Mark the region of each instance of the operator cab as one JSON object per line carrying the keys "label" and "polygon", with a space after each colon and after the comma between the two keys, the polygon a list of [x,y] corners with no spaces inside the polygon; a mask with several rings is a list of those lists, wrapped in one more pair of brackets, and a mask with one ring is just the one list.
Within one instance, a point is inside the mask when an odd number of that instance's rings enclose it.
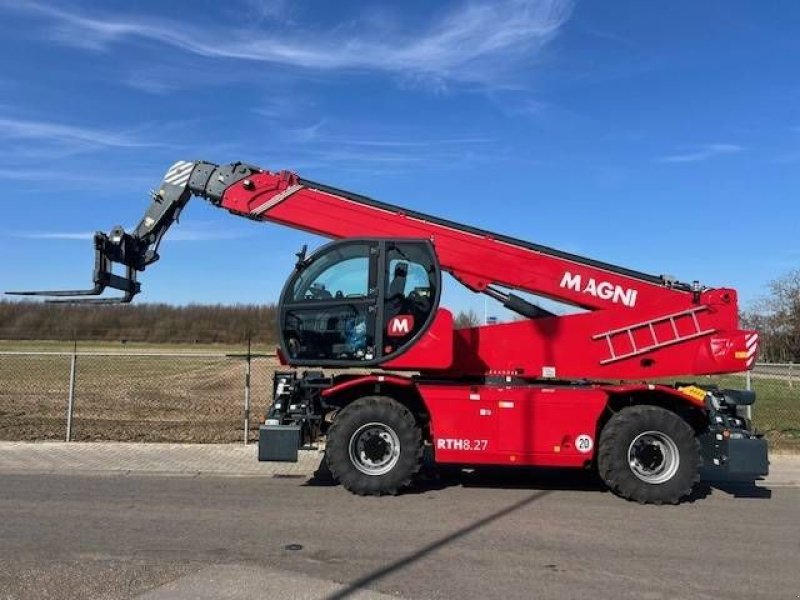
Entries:
{"label": "operator cab", "polygon": [[302,258],[287,282],[281,296],[279,314],[281,348],[290,365],[366,366],[379,364],[404,352],[428,329],[432,322],[439,304],[441,288],[441,271],[432,243],[427,240],[404,240],[348,239],[327,244],[307,259]]}

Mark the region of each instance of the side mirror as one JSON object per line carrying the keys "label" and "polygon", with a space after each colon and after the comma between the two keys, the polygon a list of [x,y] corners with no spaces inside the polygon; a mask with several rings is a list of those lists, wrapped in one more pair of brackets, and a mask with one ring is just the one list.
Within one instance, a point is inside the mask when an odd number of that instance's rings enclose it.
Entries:
{"label": "side mirror", "polygon": [[295,255],[297,257],[297,261],[295,267],[298,271],[302,267],[305,262],[307,253],[307,246],[305,243]]}

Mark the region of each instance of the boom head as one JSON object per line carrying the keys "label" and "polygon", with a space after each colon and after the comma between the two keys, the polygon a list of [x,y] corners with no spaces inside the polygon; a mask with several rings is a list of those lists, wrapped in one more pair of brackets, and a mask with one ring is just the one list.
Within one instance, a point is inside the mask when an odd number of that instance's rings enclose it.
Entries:
{"label": "boom head", "polygon": [[[112,304],[129,303],[141,290],[141,285],[137,280],[137,274],[159,259],[158,248],[163,237],[173,223],[177,222],[181,212],[193,194],[203,196],[216,203],[228,186],[256,172],[257,168],[239,163],[219,167],[215,164],[198,161],[178,161],[167,170],[157,190],[151,192],[151,203],[141,221],[133,231],[127,233],[122,226],[116,226],[108,233],[96,232],[93,239],[95,257],[93,275],[93,288],[78,290],[7,291],[8,295],[45,297],[48,303]],[[109,289],[123,291],[121,296],[97,298]],[[124,268],[124,275],[113,274],[113,264],[121,264]]]}

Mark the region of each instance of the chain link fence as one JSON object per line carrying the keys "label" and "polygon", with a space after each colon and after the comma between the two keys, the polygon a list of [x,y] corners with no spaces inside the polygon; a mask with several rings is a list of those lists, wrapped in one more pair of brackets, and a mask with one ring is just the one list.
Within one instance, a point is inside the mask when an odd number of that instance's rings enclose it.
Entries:
{"label": "chain link fence", "polygon": [[69,391],[71,357],[67,354],[48,354],[24,352],[0,355],[0,438],[6,440],[29,440],[66,439],[66,409]]}
{"label": "chain link fence", "polygon": [[279,364],[275,355],[246,353],[152,352],[103,352],[79,351],[22,352],[0,351],[0,440],[38,440],[55,439],[87,441],[107,440],[157,442],[230,442],[256,439],[258,425],[271,401],[272,375]]}
{"label": "chain link fence", "polygon": [[[45,440],[49,439],[166,442],[236,442],[256,440],[258,427],[271,401],[273,373],[279,364],[273,354],[249,353],[246,348],[239,352],[148,352],[63,350],[51,351],[0,351],[0,440]],[[692,378],[701,384],[716,384],[721,387],[756,390],[758,399],[751,413],[756,427],[767,434],[773,447],[800,450],[800,366],[789,364],[759,364],[751,372],[718,377]]]}
{"label": "chain link fence", "polygon": [[757,363],[752,371],[747,374],[748,389],[753,389],[756,393],[756,403],[753,410],[754,421],[759,429],[767,434],[773,447],[800,451],[800,367],[791,363],[781,364]]}

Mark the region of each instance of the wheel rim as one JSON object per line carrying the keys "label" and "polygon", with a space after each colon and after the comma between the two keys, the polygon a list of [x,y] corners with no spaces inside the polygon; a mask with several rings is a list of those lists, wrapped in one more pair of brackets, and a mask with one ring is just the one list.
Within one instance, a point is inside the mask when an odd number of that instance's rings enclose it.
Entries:
{"label": "wheel rim", "polygon": [[659,484],[669,481],[676,473],[680,464],[680,457],[677,445],[669,436],[659,431],[647,431],[636,436],[631,443],[628,450],[628,461],[631,469],[635,476],[641,480],[651,484]]}
{"label": "wheel rim", "polygon": [[382,423],[373,422],[363,425],[357,429],[351,437],[349,444],[349,453],[351,462],[362,473],[375,476],[384,474],[392,470],[399,460],[400,454],[400,442],[398,436],[392,428]]}

